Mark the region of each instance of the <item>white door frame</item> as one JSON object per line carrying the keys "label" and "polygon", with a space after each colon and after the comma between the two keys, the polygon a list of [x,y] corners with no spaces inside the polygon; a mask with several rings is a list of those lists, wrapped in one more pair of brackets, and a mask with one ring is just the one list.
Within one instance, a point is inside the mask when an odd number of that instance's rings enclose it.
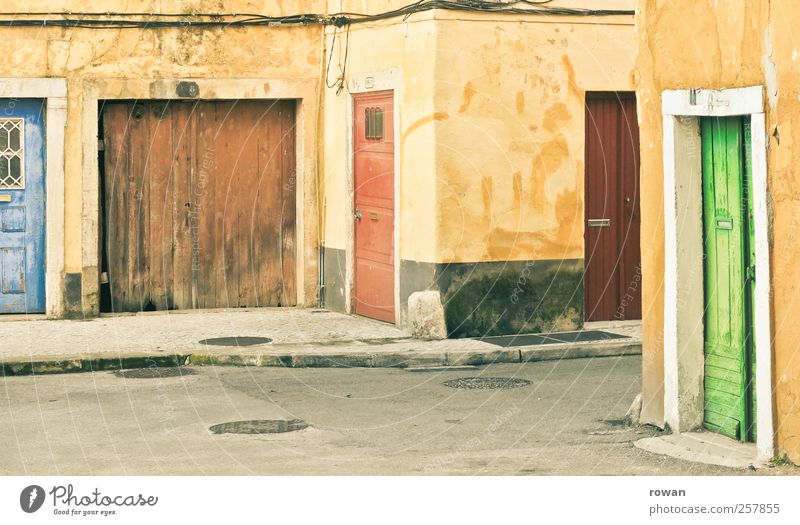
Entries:
{"label": "white door frame", "polygon": [[703,280],[702,199],[702,161],[699,117],[749,116],[751,120],[751,143],[756,266],[754,327],[755,331],[757,418],[757,449],[760,460],[774,456],[774,440],[770,308],[770,257],[767,197],[766,134],[762,86],[719,90],[692,89],[664,91],[662,95],[665,235],[664,312],[664,399],[665,419],[674,432],[682,432],[701,427],[703,420],[704,394],[703,311],[704,307]]}
{"label": "white door frame", "polygon": [[65,78],[53,78],[33,77],[31,78],[0,78],[0,98],[23,99],[46,99],[46,108],[44,120],[45,132],[45,231],[45,295],[46,315],[50,318],[62,317],[63,311],[64,260],[64,164],[65,134],[67,111],[67,84]]}

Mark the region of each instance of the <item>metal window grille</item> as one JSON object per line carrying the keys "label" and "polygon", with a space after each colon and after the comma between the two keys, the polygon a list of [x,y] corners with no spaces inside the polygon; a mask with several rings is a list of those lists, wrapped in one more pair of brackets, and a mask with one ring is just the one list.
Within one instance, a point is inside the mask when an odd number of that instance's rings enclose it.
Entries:
{"label": "metal window grille", "polygon": [[0,118],[0,190],[19,189],[24,189],[24,120],[20,118]]}
{"label": "metal window grille", "polygon": [[381,140],[384,136],[384,119],[383,110],[380,108],[366,108],[365,113],[365,138],[369,140]]}

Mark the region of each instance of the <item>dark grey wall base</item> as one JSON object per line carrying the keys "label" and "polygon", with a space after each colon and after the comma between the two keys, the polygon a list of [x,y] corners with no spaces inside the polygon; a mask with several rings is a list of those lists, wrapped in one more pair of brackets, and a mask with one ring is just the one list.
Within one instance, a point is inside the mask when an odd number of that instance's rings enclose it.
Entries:
{"label": "dark grey wall base", "polygon": [[66,273],[64,280],[64,294],[63,298],[64,310],[64,317],[70,319],[83,318],[84,314],[82,306],[82,273]]}
{"label": "dark grey wall base", "polygon": [[328,247],[324,247],[324,299],[325,307],[331,311],[346,312],[346,261],[346,251]]}
{"label": "dark grey wall base", "polygon": [[[441,295],[449,337],[471,337],[574,330],[582,327],[584,317],[583,306],[584,300],[582,279],[584,270],[584,259],[562,260],[510,261],[444,264],[401,260],[399,285],[401,324],[405,323],[408,299],[412,293],[425,290],[438,290]],[[345,312],[346,254],[344,250],[325,247],[325,308],[334,311]]]}
{"label": "dark grey wall base", "polygon": [[441,294],[449,337],[470,337],[573,330],[583,326],[583,279],[584,263],[582,259],[567,260],[513,261],[444,264],[403,261],[401,265],[401,308],[405,308],[408,296],[416,290],[438,289]]}

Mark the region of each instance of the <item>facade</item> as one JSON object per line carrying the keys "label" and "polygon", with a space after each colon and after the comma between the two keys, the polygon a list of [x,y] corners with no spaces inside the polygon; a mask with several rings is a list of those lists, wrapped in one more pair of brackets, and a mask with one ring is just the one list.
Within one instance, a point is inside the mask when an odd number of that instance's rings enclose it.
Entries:
{"label": "facade", "polygon": [[[26,126],[44,136],[46,167],[40,172],[42,192],[27,196],[28,189],[0,188],[4,194],[15,194],[16,211],[46,194],[46,208],[27,218],[28,236],[41,231],[46,238],[28,249],[26,283],[42,282],[35,290],[11,281],[11,256],[4,256],[5,296],[26,296],[21,308],[4,305],[4,312],[46,312],[49,317],[96,316],[102,310],[161,309],[251,305],[316,304],[317,282],[316,138],[318,112],[321,26],[310,25],[286,27],[181,27],[113,29],[4,26],[2,50],[7,57],[0,66],[0,94],[7,117],[16,117],[19,100],[36,100],[46,111],[38,113],[41,125],[26,119]],[[291,100],[294,135],[285,147],[272,135],[285,124],[271,124],[266,155],[274,155],[276,148],[291,149],[293,167],[275,172],[239,174],[237,143],[255,127],[248,120],[253,112],[273,121],[274,100]],[[249,230],[248,218],[266,213],[259,200],[249,200],[255,181],[268,180],[273,187],[293,186],[286,198],[294,198],[293,235],[281,235],[284,251],[269,233],[259,236],[246,268],[235,267],[246,244],[237,239]],[[202,10],[242,12],[255,8],[266,15],[283,15],[312,8],[312,2],[294,2],[284,8],[270,1],[258,6],[246,1],[200,3],[151,1],[136,3],[135,12],[192,14]],[[83,12],[82,2],[55,0],[35,8],[45,12]],[[229,109],[218,105],[237,100],[247,101],[253,108],[234,110],[226,130],[213,120]],[[42,19],[38,15],[12,16],[32,9],[28,3],[4,2],[2,18]],[[270,249],[281,253],[266,257],[270,262],[284,258],[281,268],[258,273],[250,268]],[[93,2],[96,12],[115,13],[125,9],[122,1]],[[198,108],[178,101],[200,99],[210,107]],[[244,153],[252,158],[259,148],[251,143]],[[4,208],[4,224],[10,221],[9,205]],[[206,136],[210,129],[221,133],[212,139]],[[21,221],[4,229],[22,229]],[[285,273],[286,279],[267,274]]]}
{"label": "facade", "polygon": [[[628,161],[630,215],[613,243],[627,241],[629,252],[638,251],[638,233],[628,227],[638,220],[635,107],[618,103],[618,98],[633,91],[634,39],[631,15],[578,17],[488,14],[436,10],[345,30],[328,27],[326,48],[332,51],[332,72],[345,67],[345,90],[325,89],[324,116],[324,296],[326,308],[359,312],[359,303],[381,302],[385,319],[406,323],[406,304],[414,291],[439,290],[450,336],[475,336],[575,329],[588,319],[582,278],[588,252],[605,252],[615,262],[622,248],[605,244],[605,236],[584,241],[586,137],[597,142],[599,115],[587,117],[587,98],[608,96],[610,134],[620,144],[600,143],[589,160],[601,181],[612,171],[618,152]],[[392,180],[378,188],[360,186],[359,165],[352,161],[354,108],[360,95],[382,91],[392,99],[394,156]],[[638,296],[638,260],[628,263],[629,276],[607,276],[601,268],[593,277],[598,299],[612,302],[598,318],[637,318],[638,313],[619,308],[627,293],[632,304]],[[352,220],[359,191],[383,191],[392,213]],[[358,232],[374,222],[383,251],[378,256],[372,244],[360,258]],[[343,11],[380,12],[388,2],[341,2]],[[573,7],[631,8],[630,2],[558,2]],[[597,190],[594,203],[600,220],[612,205],[605,188]],[[365,297],[359,297],[359,269],[372,264],[380,268],[361,285]],[[390,229],[377,228],[386,219],[393,221]],[[382,295],[370,295],[383,285]],[[624,200],[622,190],[612,194]],[[407,4],[396,0],[391,7]]]}
{"label": "facade", "polygon": [[[639,317],[638,132],[634,98],[634,38],[631,0],[561,1],[547,7],[612,10],[594,13],[515,14],[434,9],[358,24],[322,24],[312,16],[304,24],[214,25],[229,18],[199,16],[203,13],[254,13],[277,17],[309,13],[384,13],[407,5],[406,0],[256,2],[249,0],[215,2],[139,2],[123,19],[200,20],[210,25],[151,24],[118,28],[4,26],[0,95],[11,127],[22,121],[31,140],[7,155],[26,159],[27,184],[0,189],[40,208],[9,200],[3,215],[9,253],[4,268],[3,310],[74,318],[108,312],[197,308],[318,305],[405,325],[409,296],[421,290],[439,290],[449,335],[464,336],[575,329],[588,320],[633,319]],[[39,20],[23,2],[4,2],[2,18]],[[81,12],[77,1],[51,0],[43,12]],[[98,13],[118,13],[124,6],[110,0],[94,6]],[[24,226],[15,214],[28,214]]]}
{"label": "facade", "polygon": [[795,17],[791,10],[771,8],[769,2],[734,1],[719,5],[687,1],[663,2],[637,1],[638,91],[641,124],[642,203],[643,322],[643,421],[681,431],[703,428],[754,444],[761,458],[786,455],[796,464],[800,459],[800,410],[800,366],[795,358],[797,335],[793,315],[798,271],[793,264],[798,206],[794,169],[800,154],[793,146],[794,118],[800,109],[796,89],[800,75],[793,35]]}

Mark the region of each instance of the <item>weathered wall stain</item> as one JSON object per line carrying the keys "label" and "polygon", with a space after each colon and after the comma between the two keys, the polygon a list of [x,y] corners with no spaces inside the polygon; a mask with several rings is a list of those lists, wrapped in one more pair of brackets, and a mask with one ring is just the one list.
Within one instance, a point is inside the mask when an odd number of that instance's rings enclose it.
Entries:
{"label": "weathered wall stain", "polygon": [[412,123],[403,131],[401,140],[405,141],[408,136],[421,127],[432,122],[444,120],[449,118],[449,114],[446,112],[435,112],[431,114],[416,120]]}
{"label": "weathered wall stain", "polygon": [[481,189],[483,201],[483,210],[484,216],[491,219],[492,215],[493,184],[493,180],[491,176],[486,176],[481,181]]}
{"label": "weathered wall stain", "polygon": [[475,90],[471,82],[467,82],[464,87],[463,92],[463,100],[458,112],[463,113],[467,111],[471,105],[472,99],[475,94]]}

